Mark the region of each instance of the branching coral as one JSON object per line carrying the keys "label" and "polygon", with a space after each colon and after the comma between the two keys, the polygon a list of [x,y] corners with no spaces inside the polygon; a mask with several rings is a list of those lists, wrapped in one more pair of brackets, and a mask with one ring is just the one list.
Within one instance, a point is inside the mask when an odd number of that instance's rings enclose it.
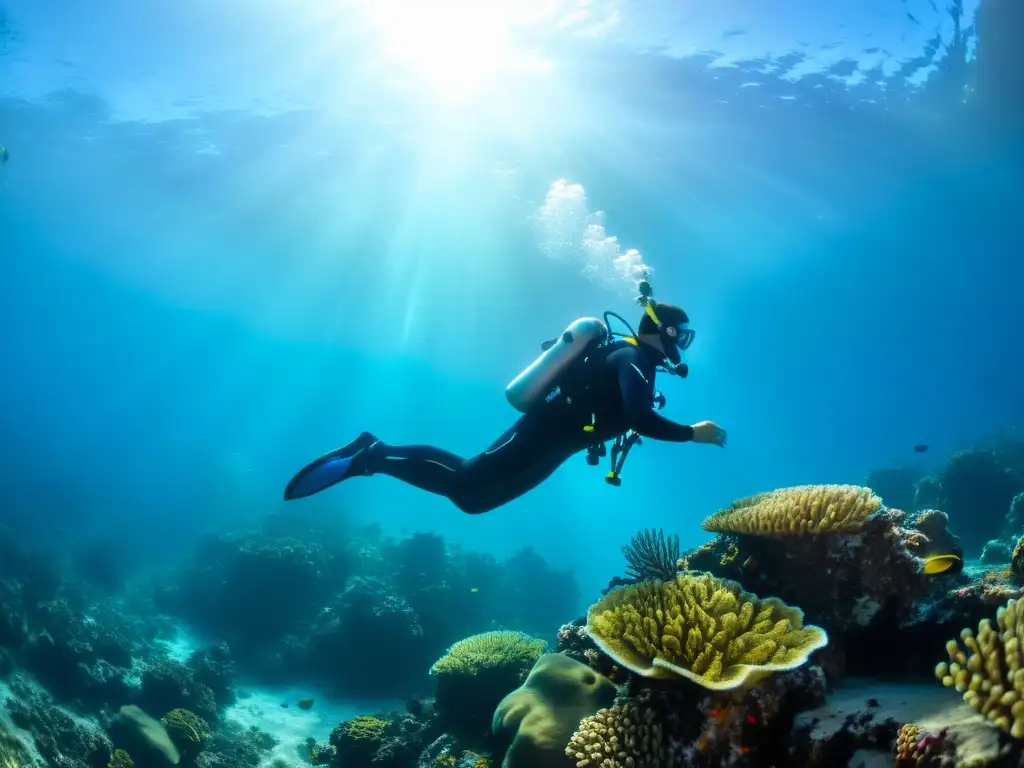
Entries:
{"label": "branching coral", "polygon": [[1000,729],[1017,739],[1024,739],[1024,670],[1021,663],[1021,643],[1024,638],[1024,612],[1018,608],[1018,601],[1011,599],[997,611],[995,628],[989,619],[984,619],[979,623],[977,637],[968,627],[961,631],[960,638],[962,645],[955,640],[949,640],[945,646],[951,662],[942,662],[936,666],[935,674],[945,687],[953,687],[962,694],[964,701],[984,715]]}
{"label": "branching coral", "polygon": [[677,535],[666,536],[662,529],[645,529],[633,536],[629,544],[621,549],[628,563],[627,574],[634,581],[655,580],[672,580],[676,574],[676,565],[680,555],[679,539]]}
{"label": "branching coral", "polygon": [[640,709],[636,703],[630,701],[599,711],[593,716],[583,719],[566,748],[566,755],[576,760],[576,768],[658,768],[666,764],[667,751],[661,725],[653,709]]}
{"label": "branching coral", "polygon": [[133,761],[128,752],[123,749],[116,749],[107,765],[107,768],[130,768],[134,765]]}
{"label": "branching coral", "polygon": [[866,487],[850,485],[804,485],[770,491],[742,499],[706,518],[702,524],[704,531],[761,535],[794,535],[858,531],[870,517],[881,509],[881,499]]}
{"label": "branching coral", "polygon": [[794,669],[804,663],[812,652],[828,643],[826,631],[813,625],[803,626],[803,612],[774,598],[761,599],[743,590],[739,584],[705,574],[686,573],[669,582],[649,582],[616,589],[589,608],[586,630],[604,652],[618,663],[643,676],[670,679],[681,675],[711,690],[733,689],[757,680],[774,671]]}
{"label": "branching coral", "polygon": [[202,750],[205,742],[209,735],[209,726],[203,719],[187,709],[177,708],[167,713],[161,720],[169,736],[174,743],[183,758],[194,759]]}

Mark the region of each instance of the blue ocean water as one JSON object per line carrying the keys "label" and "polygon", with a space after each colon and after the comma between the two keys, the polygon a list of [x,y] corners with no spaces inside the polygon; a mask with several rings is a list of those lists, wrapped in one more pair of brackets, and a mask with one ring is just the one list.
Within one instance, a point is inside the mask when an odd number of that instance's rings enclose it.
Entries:
{"label": "blue ocean water", "polygon": [[[504,559],[529,546],[555,568],[572,570],[580,586],[580,611],[622,566],[621,546],[641,527],[664,527],[690,548],[708,539],[699,521],[741,495],[801,483],[861,483],[871,470],[894,464],[937,470],[955,450],[1024,422],[1024,328],[1017,315],[1024,275],[1019,220],[1024,149],[1019,10],[1008,0],[827,2],[630,3],[614,0],[499,3],[308,2],[0,1],[0,140],[10,157],[0,168],[0,511],[21,539],[65,550],[94,539],[131,570],[176,567],[210,531],[244,527],[278,511],[379,526],[387,536],[434,532],[451,544]],[[686,381],[660,376],[668,417],[686,423],[712,419],[729,431],[728,447],[646,442],[631,454],[620,489],[576,456],[535,491],[486,515],[464,515],[447,500],[383,477],[359,478],[307,500],[284,504],[283,485],[304,463],[369,429],[392,444],[435,444],[466,456],[482,450],[517,418],[502,390],[571,320],[610,309],[638,322],[635,276],[615,265],[649,266],[657,298],[685,306],[696,334]]]}

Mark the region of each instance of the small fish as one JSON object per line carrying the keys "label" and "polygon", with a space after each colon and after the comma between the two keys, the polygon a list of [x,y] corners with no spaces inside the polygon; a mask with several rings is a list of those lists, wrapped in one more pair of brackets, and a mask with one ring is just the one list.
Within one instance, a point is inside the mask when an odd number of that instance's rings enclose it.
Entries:
{"label": "small fish", "polygon": [[4,164],[8,161],[9,157],[9,153],[7,149],[2,145],[0,145],[0,165]]}
{"label": "small fish", "polygon": [[926,444],[918,444],[913,447],[913,453],[924,453],[929,450],[929,446]]}
{"label": "small fish", "polygon": [[950,574],[960,573],[963,568],[963,562],[961,556],[955,553],[947,553],[945,554],[933,555],[924,559],[923,573],[927,575]]}
{"label": "small fish", "polygon": [[472,593],[477,593],[480,591],[478,587],[471,587],[469,591]]}

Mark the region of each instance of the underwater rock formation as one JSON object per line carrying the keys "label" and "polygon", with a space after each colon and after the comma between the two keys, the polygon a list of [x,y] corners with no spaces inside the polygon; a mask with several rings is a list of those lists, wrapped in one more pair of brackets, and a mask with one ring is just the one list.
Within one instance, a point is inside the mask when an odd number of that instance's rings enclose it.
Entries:
{"label": "underwater rock formation", "polygon": [[972,555],[979,554],[987,541],[1001,532],[1012,501],[1016,495],[1024,491],[1024,478],[995,451],[984,449],[972,449],[955,453],[940,474],[943,501],[939,506],[949,514],[954,528],[964,541],[965,550]]}

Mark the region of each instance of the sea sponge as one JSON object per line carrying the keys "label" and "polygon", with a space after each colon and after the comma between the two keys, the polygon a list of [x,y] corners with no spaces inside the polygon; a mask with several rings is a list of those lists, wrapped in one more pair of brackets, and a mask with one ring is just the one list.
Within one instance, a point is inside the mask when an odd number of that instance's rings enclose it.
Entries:
{"label": "sea sponge", "polygon": [[568,757],[575,759],[577,768],[661,768],[667,761],[666,745],[661,725],[652,709],[640,709],[635,702],[628,701],[608,709],[602,709],[590,717],[583,719],[565,750]]}
{"label": "sea sponge", "polygon": [[683,676],[711,690],[725,690],[756,682],[772,672],[795,669],[804,663],[812,652],[828,644],[827,632],[814,625],[803,626],[803,612],[775,598],[762,599],[744,591],[739,584],[704,573],[688,572],[669,582],[647,582],[615,589],[589,608],[586,633],[616,662],[645,677],[668,679]]}
{"label": "sea sponge", "polygon": [[205,742],[209,735],[209,726],[204,720],[189,710],[181,708],[176,708],[167,713],[161,720],[168,735],[174,743],[184,760],[191,761],[201,752]]}
{"label": "sea sponge", "polygon": [[613,704],[616,688],[613,683],[584,664],[562,654],[544,654],[537,662],[522,685],[503,699],[495,710],[491,730],[502,740],[510,744],[501,764],[502,768],[564,768],[566,761],[565,748],[582,720]]}
{"label": "sea sponge", "polygon": [[1000,729],[1018,739],[1024,739],[1024,669],[1021,662],[1021,643],[1024,638],[1024,611],[1018,608],[1018,600],[1010,599],[996,614],[997,629],[988,618],[979,623],[977,637],[968,627],[960,632],[960,642],[949,640],[945,646],[951,662],[940,662],[935,669],[936,677],[947,687],[955,687],[963,696],[964,701],[985,716]]}
{"label": "sea sponge", "polygon": [[711,515],[702,522],[702,529],[712,532],[760,535],[794,535],[856,531],[883,506],[881,500],[870,488],[853,485],[804,485],[774,490],[738,500],[728,507]]}

